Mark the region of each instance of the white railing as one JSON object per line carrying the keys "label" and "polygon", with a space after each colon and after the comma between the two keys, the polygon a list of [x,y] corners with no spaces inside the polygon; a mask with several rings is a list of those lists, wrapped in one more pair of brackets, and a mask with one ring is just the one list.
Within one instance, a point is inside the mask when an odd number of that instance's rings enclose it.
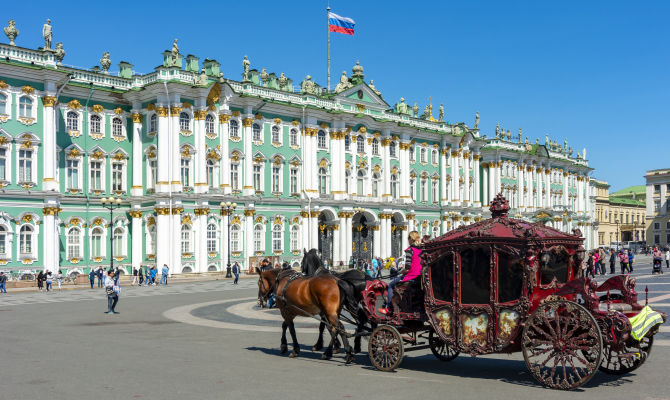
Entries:
{"label": "white railing", "polygon": [[0,44],[0,58],[7,58],[21,62],[32,63],[39,65],[55,67],[56,63],[53,52],[33,50],[15,46],[11,46],[7,44]]}

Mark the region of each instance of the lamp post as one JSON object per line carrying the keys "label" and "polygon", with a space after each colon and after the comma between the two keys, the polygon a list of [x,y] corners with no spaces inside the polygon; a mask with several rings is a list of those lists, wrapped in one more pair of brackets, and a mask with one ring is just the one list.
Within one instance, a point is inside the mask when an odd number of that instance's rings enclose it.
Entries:
{"label": "lamp post", "polygon": [[359,221],[359,225],[357,229],[359,233],[358,234],[358,249],[357,266],[362,264],[361,263],[361,259],[362,237],[362,231],[365,225],[363,212],[365,211],[362,207],[357,207],[353,209],[356,213],[360,213]]}
{"label": "lamp post", "polygon": [[615,219],[616,226],[617,226],[616,240],[617,252],[619,249],[619,219]]}
{"label": "lamp post", "polygon": [[110,224],[109,222],[110,230],[110,269],[113,270],[114,268],[114,252],[113,245],[114,247],[113,238],[113,210],[120,208],[122,202],[121,198],[117,198],[111,197],[107,198],[103,197],[100,201],[102,206],[110,211]]}
{"label": "lamp post", "polygon": [[231,216],[237,206],[237,203],[225,202],[220,202],[221,211],[221,215],[227,216],[227,226],[228,248],[228,256],[226,272],[225,278],[232,278],[231,269],[231,249],[230,226],[230,222]]}

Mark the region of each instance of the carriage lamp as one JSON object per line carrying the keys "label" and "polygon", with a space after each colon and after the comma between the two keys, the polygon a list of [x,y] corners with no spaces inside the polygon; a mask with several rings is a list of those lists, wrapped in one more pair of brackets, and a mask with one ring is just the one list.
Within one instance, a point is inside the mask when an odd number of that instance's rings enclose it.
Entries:
{"label": "carriage lamp", "polygon": [[576,250],[575,254],[578,261],[581,262],[585,259],[585,250],[584,248],[580,248]]}
{"label": "carriage lamp", "polygon": [[549,263],[551,257],[549,253],[546,251],[544,251],[541,255],[540,259],[543,265],[545,265]]}

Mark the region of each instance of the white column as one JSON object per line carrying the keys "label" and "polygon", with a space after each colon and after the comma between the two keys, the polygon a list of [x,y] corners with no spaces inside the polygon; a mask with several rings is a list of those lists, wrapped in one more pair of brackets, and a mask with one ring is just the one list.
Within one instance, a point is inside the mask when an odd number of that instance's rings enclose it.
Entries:
{"label": "white column", "polygon": [[[253,185],[253,167],[252,160],[253,162],[252,145],[252,132],[253,116],[248,115],[247,117],[243,119],[243,130],[244,156],[245,154],[243,173],[244,177],[243,184],[243,195],[247,196],[254,195],[255,191]],[[252,255],[246,255],[247,258]]]}
{"label": "white column", "polygon": [[[383,180],[382,201],[387,202],[391,200],[390,181],[390,174],[391,170],[390,163],[390,153],[389,146],[391,142],[390,134],[390,130],[386,129],[383,131],[384,137],[381,141],[382,159],[383,167],[382,178]],[[390,240],[389,243],[390,246]]]}
{"label": "white column", "polygon": [[57,217],[60,209],[57,200],[46,200],[43,210],[44,219],[42,228],[44,232],[42,236],[44,241],[43,252],[44,271],[49,270],[56,275],[60,267],[60,259],[59,255],[60,243],[60,236],[61,236],[57,230]]}
{"label": "white column", "polygon": [[449,182],[447,179],[447,158],[446,154],[450,151],[448,147],[443,147],[440,152],[440,203],[443,207],[448,205],[448,194],[447,196]]}
{"label": "white column", "polygon": [[481,177],[480,176],[480,160],[481,156],[478,154],[473,155],[473,172],[474,176],[473,191],[473,202],[475,206],[479,207],[482,203],[480,192]]}
{"label": "white column", "polygon": [[[161,192],[167,193],[169,189],[169,179],[170,153],[171,151],[169,145],[169,127],[168,108],[161,105],[157,105],[156,110],[158,117],[158,130],[157,134],[158,138],[157,155],[157,179],[155,191],[158,193]],[[157,233],[160,232],[157,225]]]}
{"label": "white column", "polygon": [[245,269],[249,269],[251,265],[248,258],[254,256],[253,234],[254,216],[255,212],[254,210],[246,209],[244,212],[244,252],[243,258],[245,263]]}
{"label": "white column", "polygon": [[332,239],[333,247],[332,251],[333,257],[332,263],[333,262],[332,268],[338,266],[340,261],[343,261],[341,254],[341,250],[342,242],[339,237],[341,226],[339,225],[334,225],[332,232]]}
{"label": "white column", "polygon": [[472,187],[470,183],[470,157],[469,152],[463,154],[463,159],[464,183],[464,198],[462,204],[466,206],[470,206],[472,198],[471,195]]}
{"label": "white column", "polygon": [[489,175],[489,164],[485,163],[483,167],[483,186],[482,207],[487,207],[490,202],[492,197],[490,194],[491,190],[491,179]]}
{"label": "white column", "polygon": [[302,237],[302,247],[307,250],[309,250],[314,246],[311,242],[309,234],[309,212],[305,211],[300,212],[302,218],[301,222],[301,226],[300,233]]}
{"label": "white column", "polygon": [[42,140],[43,174],[43,191],[59,190],[59,186],[56,180],[56,145],[57,141],[56,136],[56,125],[57,123],[55,106],[56,98],[51,96],[45,96],[43,99],[43,135]]}
{"label": "white column", "polygon": [[385,257],[387,245],[391,243],[386,241],[387,232],[386,231],[386,221],[387,221],[385,213],[380,212],[379,216],[379,230],[374,232],[380,236],[378,253],[380,257]]}
{"label": "white column", "polygon": [[345,246],[346,252],[346,263],[348,264],[351,257],[352,257],[353,253],[352,242],[353,244],[353,228],[352,224],[353,224],[352,220],[353,212],[349,211],[348,210],[346,220],[346,228],[345,232],[346,240]]}
{"label": "white column", "polygon": [[143,241],[142,228],[142,212],[137,204],[129,214],[132,216],[131,227],[131,263],[133,268],[140,268],[142,260],[144,254],[142,245]]}
{"label": "white column", "polygon": [[170,226],[171,222],[170,217],[170,210],[167,203],[161,203],[156,206],[155,211],[157,215],[156,220],[156,266],[160,269],[164,264],[168,264],[171,270],[175,272],[171,264],[172,255],[171,248],[176,245],[171,241],[170,234]]}
{"label": "white column", "polygon": [[373,251],[372,253],[373,257],[380,257],[381,255],[381,224],[380,224],[373,227],[372,226],[373,232]]}
{"label": "white column", "polygon": [[346,219],[347,212],[343,211],[338,211],[339,225],[339,229],[335,231],[334,240],[338,240],[339,244],[338,248],[339,252],[337,257],[341,261],[346,265],[348,264],[347,249],[348,243],[346,239],[347,223]]}
{"label": "white column", "polygon": [[319,230],[318,221],[319,211],[311,211],[310,215],[309,224],[310,244],[311,248],[318,248],[318,234]]}
{"label": "white column", "polygon": [[232,214],[230,215],[221,215],[220,224],[219,222],[220,232],[220,236],[221,240],[220,245],[220,258],[222,262],[221,269],[222,270],[227,266],[229,258],[229,253],[231,249],[229,247],[229,223],[232,218]]}
{"label": "white column", "polygon": [[[172,172],[170,180],[170,185],[172,188],[172,192],[181,192],[182,190],[180,178],[180,170],[181,166],[180,162],[181,158],[180,145],[180,134],[179,115],[182,109],[180,105],[182,103],[176,103],[170,110],[171,114],[170,123],[172,127],[171,136],[172,134],[170,159],[171,159]],[[181,262],[181,256],[178,261]]]}
{"label": "white column", "polygon": [[518,207],[519,209],[523,208],[526,205],[523,201],[523,195],[524,183],[523,174],[525,169],[524,165],[520,162],[519,162],[517,170],[517,176],[518,198]]}
{"label": "white column", "polygon": [[[143,115],[139,113],[139,105],[133,104],[134,109],[131,115],[133,121],[132,136],[132,177],[131,196],[141,196],[143,191],[143,164],[142,139],[142,121]],[[135,263],[132,264],[135,268]]]}
{"label": "white column", "polygon": [[410,142],[399,142],[400,174],[400,195],[401,203],[407,203],[411,202],[411,198],[409,192],[410,171],[409,162],[409,154]]}
{"label": "white column", "polygon": [[196,261],[196,265],[195,272],[206,272],[209,258],[206,245],[207,233],[207,229],[209,208],[204,207],[194,209],[195,217],[196,232],[197,238],[195,243],[196,249],[195,259]]}
{"label": "white column", "polygon": [[220,186],[223,190],[224,194],[229,194],[232,192],[231,181],[229,139],[229,126],[230,114],[219,114],[220,140],[221,155],[220,166]]}
{"label": "white column", "polygon": [[207,113],[207,109],[194,110],[194,124],[195,146],[196,151],[194,169],[194,189],[195,193],[204,193],[208,191],[208,184],[205,170],[206,168],[206,149],[207,149],[205,137],[205,120]]}
{"label": "white column", "polygon": [[460,159],[461,159],[459,151],[451,151],[452,161],[452,195],[451,197],[453,206],[459,206],[463,200],[460,195],[460,164],[461,166]]}

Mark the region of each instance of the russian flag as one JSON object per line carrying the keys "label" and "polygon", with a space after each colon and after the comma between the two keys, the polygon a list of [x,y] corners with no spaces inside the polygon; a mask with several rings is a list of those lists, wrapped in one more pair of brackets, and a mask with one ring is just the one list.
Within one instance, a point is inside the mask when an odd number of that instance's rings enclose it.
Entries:
{"label": "russian flag", "polygon": [[354,35],[354,30],[355,22],[352,18],[342,17],[332,12],[328,12],[328,19],[329,31],[334,32],[350,35]]}

